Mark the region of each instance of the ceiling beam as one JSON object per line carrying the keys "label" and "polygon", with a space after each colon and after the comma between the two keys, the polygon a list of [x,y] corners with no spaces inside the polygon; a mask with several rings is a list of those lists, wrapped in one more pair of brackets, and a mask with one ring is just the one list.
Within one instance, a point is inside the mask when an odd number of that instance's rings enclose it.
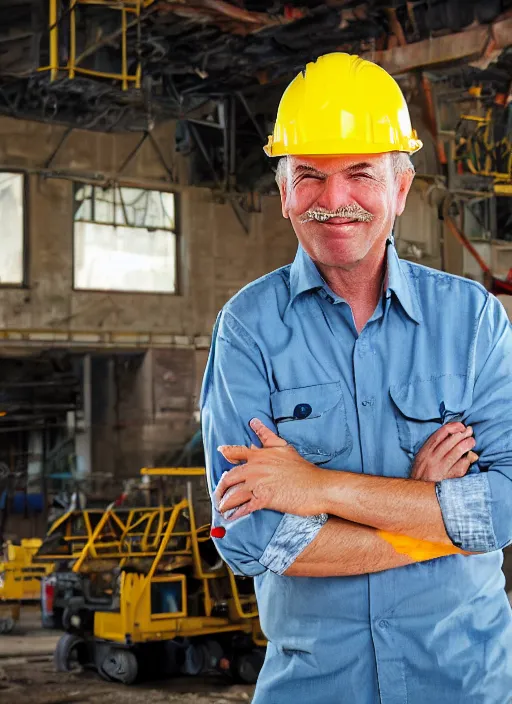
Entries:
{"label": "ceiling beam", "polygon": [[483,55],[489,44],[494,50],[506,48],[512,44],[512,12],[508,12],[498,20],[489,25],[479,25],[462,32],[435,37],[386,50],[365,52],[361,56],[378,64],[393,75],[404,73],[418,69],[426,68],[466,60],[475,59]]}

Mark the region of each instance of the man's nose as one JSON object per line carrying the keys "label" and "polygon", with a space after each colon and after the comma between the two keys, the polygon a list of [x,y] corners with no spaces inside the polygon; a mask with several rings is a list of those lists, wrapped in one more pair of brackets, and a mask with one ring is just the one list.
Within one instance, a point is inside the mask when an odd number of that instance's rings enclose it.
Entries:
{"label": "man's nose", "polygon": [[339,207],[347,202],[347,198],[350,190],[346,180],[342,174],[332,174],[325,179],[324,183],[324,187],[321,194],[316,202],[318,206],[330,211],[334,211]]}

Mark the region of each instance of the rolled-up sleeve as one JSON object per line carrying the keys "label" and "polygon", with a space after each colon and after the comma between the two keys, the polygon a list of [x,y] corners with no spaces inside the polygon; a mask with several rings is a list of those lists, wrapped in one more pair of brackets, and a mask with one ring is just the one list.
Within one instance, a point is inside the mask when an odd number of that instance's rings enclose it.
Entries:
{"label": "rolled-up sleeve", "polygon": [[488,552],[504,548],[512,542],[512,329],[507,315],[501,303],[489,293],[481,318],[475,342],[473,364],[476,372],[472,405],[464,419],[465,424],[473,426],[476,443],[475,451],[479,456],[477,471],[473,471],[461,478],[441,481],[435,487],[447,533],[455,545],[470,552]]}
{"label": "rolled-up sleeve", "polygon": [[[201,420],[209,491],[211,497],[223,473],[232,467],[217,450],[219,445],[260,445],[257,437],[249,427],[249,421],[256,416],[275,432],[270,405],[269,365],[255,340],[239,321],[230,312],[222,311],[218,318],[213,332],[212,343],[201,392]],[[327,519],[326,515],[302,517],[266,510],[259,510],[248,516],[232,522],[226,521],[212,502],[212,525],[226,528],[225,537],[213,538],[218,552],[236,574],[255,576],[268,569],[282,575],[299,555],[313,540]]]}

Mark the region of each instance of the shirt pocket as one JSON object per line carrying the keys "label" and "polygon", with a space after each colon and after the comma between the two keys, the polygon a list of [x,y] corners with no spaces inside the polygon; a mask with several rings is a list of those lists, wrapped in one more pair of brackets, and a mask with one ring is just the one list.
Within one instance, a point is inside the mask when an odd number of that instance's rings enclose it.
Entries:
{"label": "shirt pocket", "polygon": [[448,374],[439,376],[432,376],[420,379],[416,378],[412,382],[394,385],[390,387],[390,395],[393,402],[398,432],[399,444],[412,460],[429,437],[445,423],[463,421],[472,403],[472,389],[468,388],[467,375]]}
{"label": "shirt pocket", "polygon": [[279,435],[295,448],[305,459],[316,464],[322,464],[351,451],[352,442],[347,423],[345,406],[340,381],[311,386],[288,389],[272,393],[270,398],[273,416]]}

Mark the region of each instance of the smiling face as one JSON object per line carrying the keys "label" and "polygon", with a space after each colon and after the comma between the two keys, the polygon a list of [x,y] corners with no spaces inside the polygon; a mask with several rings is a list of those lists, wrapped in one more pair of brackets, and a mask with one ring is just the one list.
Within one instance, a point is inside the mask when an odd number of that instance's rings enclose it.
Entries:
{"label": "smiling face", "polygon": [[280,181],[283,215],[290,219],[302,247],[315,262],[326,267],[353,269],[369,256],[383,256],[386,238],[391,233],[395,217],[403,212],[407,195],[413,178],[413,169],[396,173],[395,160],[392,154],[336,156],[330,157],[287,156],[285,175]]}

